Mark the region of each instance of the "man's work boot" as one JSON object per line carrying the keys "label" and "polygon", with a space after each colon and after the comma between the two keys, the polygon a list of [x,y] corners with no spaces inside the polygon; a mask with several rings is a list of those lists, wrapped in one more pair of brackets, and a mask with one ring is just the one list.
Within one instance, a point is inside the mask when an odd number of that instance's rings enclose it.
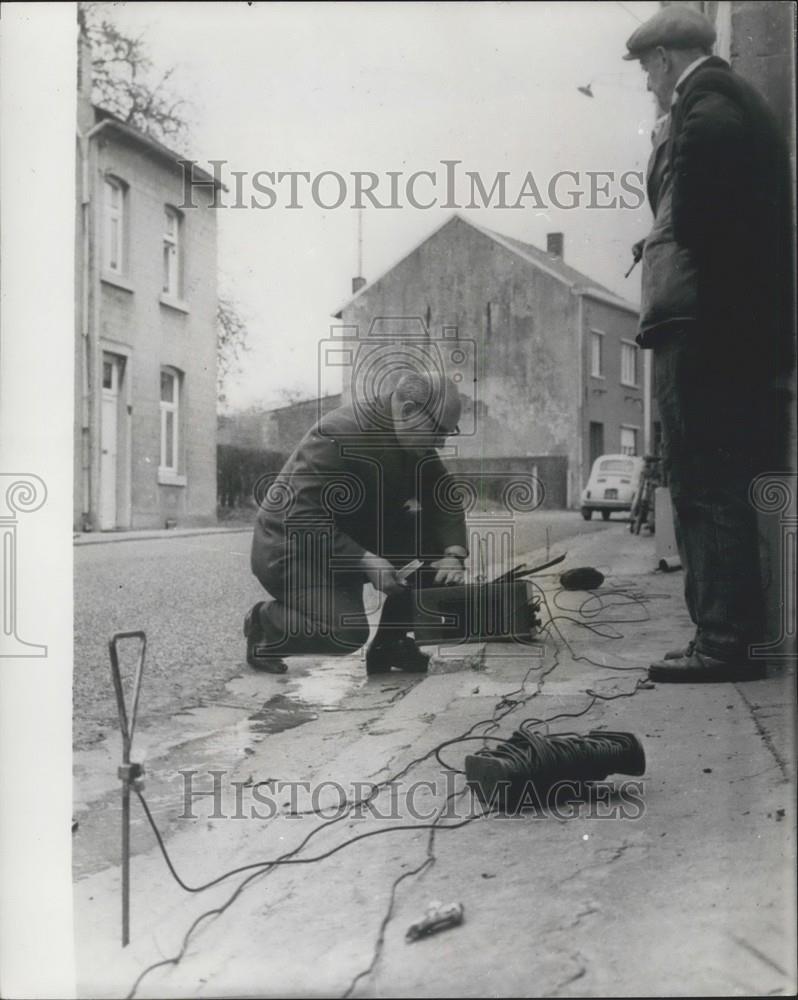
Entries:
{"label": "man's work boot", "polygon": [[387,673],[393,668],[412,673],[427,673],[430,656],[421,652],[414,639],[406,635],[401,637],[375,638],[366,653],[366,671],[368,675]]}
{"label": "man's work boot", "polygon": [[721,660],[706,655],[694,649],[690,656],[673,659],[665,659],[651,664],[647,674],[652,681],[667,683],[708,683],[731,682],[763,679],[767,676],[765,663],[753,663],[742,657],[732,660]]}
{"label": "man's work boot", "polygon": [[265,602],[259,601],[245,615],[243,631],[247,641],[246,650],[247,663],[252,669],[277,674],[286,673],[288,668],[284,660],[279,656],[269,652],[269,648],[265,645],[266,637],[260,619],[260,611]]}

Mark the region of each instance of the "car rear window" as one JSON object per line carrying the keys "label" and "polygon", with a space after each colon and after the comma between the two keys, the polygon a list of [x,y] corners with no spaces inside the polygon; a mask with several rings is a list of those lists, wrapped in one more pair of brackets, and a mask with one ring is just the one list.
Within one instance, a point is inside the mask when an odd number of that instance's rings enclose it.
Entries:
{"label": "car rear window", "polygon": [[602,473],[613,472],[629,474],[633,471],[634,463],[629,461],[619,460],[609,460],[601,463],[599,469]]}

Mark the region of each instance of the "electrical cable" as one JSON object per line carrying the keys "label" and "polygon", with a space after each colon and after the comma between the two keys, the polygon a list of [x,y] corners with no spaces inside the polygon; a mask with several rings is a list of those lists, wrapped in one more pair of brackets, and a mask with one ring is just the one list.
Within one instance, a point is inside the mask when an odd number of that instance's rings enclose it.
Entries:
{"label": "electrical cable", "polygon": [[[298,846],[275,859],[257,862],[226,873],[211,884],[215,884],[234,874],[255,868],[237,887],[227,900],[221,905],[206,911],[197,917],[186,932],[177,955],[152,964],[140,973],[127,995],[127,1000],[132,1000],[145,976],[158,968],[178,964],[187,950],[188,943],[196,927],[207,918],[223,914],[241,894],[246,886],[260,875],[268,873],[280,865],[317,863],[360,841],[376,836],[400,831],[439,830],[459,829],[477,820],[491,815],[491,811],[483,811],[452,823],[440,824],[437,817],[433,823],[404,824],[377,828],[354,836],[315,856],[300,858],[295,857],[306,843],[328,823],[312,830]],[[158,842],[165,859],[168,853],[160,835],[156,834]],[[176,875],[173,866],[169,860],[169,869]],[[203,891],[207,886],[187,891]],[[146,809],[147,816],[152,824],[151,813]],[[140,801],[144,804],[142,794],[137,791]]]}
{"label": "electrical cable", "polygon": [[426,856],[423,862],[415,868],[400,874],[394,880],[391,886],[388,906],[379,927],[371,960],[367,968],[355,975],[346,991],[341,996],[343,1000],[348,1000],[360,980],[366,978],[375,968],[381,954],[384,943],[386,929],[392,918],[398,886],[406,879],[420,874],[434,864],[436,859],[433,850],[437,820],[442,816],[449,801],[464,794],[465,788],[458,792],[454,792],[447,796],[439,810],[428,836]]}
{"label": "electrical cable", "polygon": [[[387,832],[429,830],[432,838],[437,830],[459,829],[474,821],[492,815],[492,810],[477,813],[455,823],[442,824],[438,822],[449,799],[463,793],[465,789],[448,796],[433,823],[405,824],[380,828],[356,835],[317,855],[303,858],[296,857],[312,838],[330,826],[350,816],[355,809],[372,801],[382,789],[404,777],[412,768],[434,755],[440,765],[454,773],[465,774],[462,769],[449,767],[438,754],[447,747],[472,740],[505,742],[505,738],[490,736],[488,732],[478,735],[471,735],[480,725],[495,729],[506,716],[539,695],[544,679],[559,666],[559,648],[555,645],[553,663],[546,670],[537,665],[529,667],[519,687],[503,695],[496,704],[491,718],[477,721],[462,735],[439,743],[424,754],[412,760],[396,773],[372,786],[368,795],[347,803],[345,811],[314,828],[293,848],[277,858],[264,860],[232,869],[201,885],[191,887],[180,876],[173,863],[144,796],[138,788],[134,788],[170,873],[181,888],[190,893],[202,892],[238,874],[249,873],[238,885],[225,902],[198,915],[185,933],[178,953],[173,957],[151,964],[140,973],[127,996],[131,1000],[145,977],[158,968],[179,964],[185,954],[190,940],[196,928],[207,918],[222,915],[239,897],[248,885],[282,865],[317,863],[362,840]],[[553,627],[574,660],[583,660],[601,668],[621,671],[640,670],[645,668],[608,666],[576,653],[555,622],[555,618],[568,620],[599,635],[596,626],[565,615],[553,616],[545,591],[535,581],[529,581],[540,593],[550,619],[539,631],[546,634]],[[640,678],[632,691],[603,695],[590,689],[584,692],[592,697],[587,706],[578,712],[561,712],[544,719],[523,719],[519,726],[547,725],[559,719],[584,717],[598,701],[610,701],[635,695],[646,683]],[[424,870],[430,862],[428,857],[419,868],[400,875],[392,885],[389,910],[380,928],[382,936],[391,916],[396,888],[403,879]],[[530,674],[539,671],[536,691],[517,699],[511,695],[523,694]],[[354,979],[344,996],[349,997],[358,980],[371,972],[376,962],[376,954],[371,965]],[[603,595],[591,594],[582,605],[594,599],[601,601]],[[312,809],[296,815],[320,814],[320,809]],[[630,602],[643,605],[638,598],[631,597]],[[556,599],[557,591],[552,602],[557,607]],[[631,619],[635,622],[648,619]]]}
{"label": "electrical cable", "polygon": [[[595,626],[566,616],[553,616],[551,610],[547,596],[541,587],[533,581],[532,585],[539,590],[549,616],[549,622],[541,627],[541,632],[546,632],[553,626],[561,640],[568,650],[572,658],[576,661],[583,661],[604,669],[622,672],[637,671],[648,672],[646,667],[633,667],[604,664],[594,660],[582,654],[577,654],[560,629],[555,623],[556,619],[565,618],[582,628],[595,632]],[[617,638],[624,637],[620,633],[619,636],[609,636],[609,638]]]}

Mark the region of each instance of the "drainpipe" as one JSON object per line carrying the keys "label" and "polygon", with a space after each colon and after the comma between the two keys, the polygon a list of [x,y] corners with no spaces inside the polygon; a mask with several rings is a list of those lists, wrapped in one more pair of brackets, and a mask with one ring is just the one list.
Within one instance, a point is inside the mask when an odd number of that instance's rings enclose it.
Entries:
{"label": "drainpipe", "polygon": [[81,322],[80,361],[81,387],[80,393],[81,439],[80,443],[81,465],[80,493],[81,497],[81,531],[90,530],[91,448],[90,432],[91,410],[90,339],[89,309],[90,305],[89,286],[90,281],[89,268],[90,263],[89,238],[90,211],[88,166],[89,146],[87,137],[78,132],[78,146],[80,158],[81,208]]}
{"label": "drainpipe", "polygon": [[643,407],[644,429],[644,455],[651,454],[652,448],[652,424],[651,413],[652,405],[651,401],[652,391],[652,362],[653,358],[651,350],[643,350],[644,365],[643,380]]}
{"label": "drainpipe", "polygon": [[97,307],[99,290],[95,289],[94,302],[90,293],[93,275],[91,269],[92,264],[91,243],[92,222],[91,199],[91,139],[106,125],[105,121],[97,124],[84,134],[78,130],[78,146],[80,158],[81,220],[81,395],[80,403],[81,423],[81,530],[90,532],[94,527],[92,515],[92,493],[93,481],[92,470],[94,454],[92,435],[92,420],[95,409],[95,402],[93,397],[95,357],[95,344],[92,339],[92,328],[97,326],[90,322],[90,310]]}
{"label": "drainpipe", "polygon": [[577,292],[577,339],[578,361],[577,369],[578,373],[577,437],[577,464],[575,488],[575,495],[568,498],[569,507],[577,504],[580,496],[583,482],[584,442],[584,404],[585,386],[584,331],[584,296]]}

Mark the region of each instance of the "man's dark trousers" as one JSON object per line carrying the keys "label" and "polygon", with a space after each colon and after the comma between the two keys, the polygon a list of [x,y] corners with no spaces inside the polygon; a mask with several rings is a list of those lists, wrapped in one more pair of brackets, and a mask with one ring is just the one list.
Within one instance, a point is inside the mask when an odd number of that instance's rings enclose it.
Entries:
{"label": "man's dark trousers", "polygon": [[696,630],[696,651],[728,662],[745,658],[749,644],[762,639],[763,608],[756,512],[748,496],[752,479],[767,468],[770,434],[767,411],[768,395],[763,378],[720,346],[710,350],[697,323],[669,330],[654,348],[656,389],[663,431],[663,459],[672,497],[676,537],[685,574],[685,599]]}
{"label": "man's dark trousers", "polygon": [[[264,648],[278,656],[303,655],[346,655],[354,652],[368,641],[369,627],[363,599],[363,588],[368,579],[359,569],[334,569],[321,573],[316,569],[310,577],[303,578],[301,564],[293,564],[286,574],[274,574],[267,587],[274,600],[266,604],[261,617],[266,639]],[[433,585],[436,570],[427,564],[407,580],[407,590],[385,598],[376,635],[383,640],[403,636],[412,630],[415,618],[415,595],[417,591]],[[398,569],[410,559],[391,560]]]}

